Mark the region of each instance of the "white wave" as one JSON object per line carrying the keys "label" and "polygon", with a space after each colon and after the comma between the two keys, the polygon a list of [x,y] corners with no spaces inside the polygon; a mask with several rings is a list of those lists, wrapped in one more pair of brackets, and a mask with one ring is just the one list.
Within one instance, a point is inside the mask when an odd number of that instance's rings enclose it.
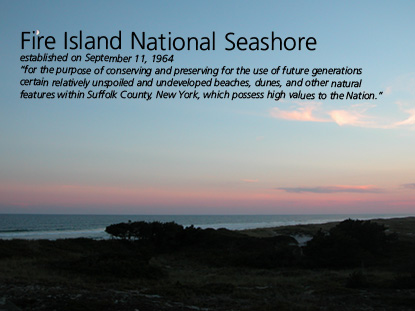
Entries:
{"label": "white wave", "polygon": [[105,238],[109,236],[105,232],[105,228],[98,228],[96,229],[70,230],[63,230],[41,231],[15,232],[0,233],[0,239],[47,239],[52,240],[68,238],[92,238],[96,239]]}

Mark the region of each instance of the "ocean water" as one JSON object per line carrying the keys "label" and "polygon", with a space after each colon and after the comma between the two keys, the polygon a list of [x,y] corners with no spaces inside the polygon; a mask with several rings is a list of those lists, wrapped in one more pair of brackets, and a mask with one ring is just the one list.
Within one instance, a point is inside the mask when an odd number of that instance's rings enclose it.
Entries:
{"label": "ocean water", "polygon": [[110,236],[105,233],[106,226],[122,222],[135,221],[153,221],[168,222],[173,221],[184,226],[194,225],[195,227],[208,228],[224,228],[236,230],[282,226],[286,225],[307,224],[315,224],[333,221],[341,221],[349,218],[361,220],[379,218],[389,218],[411,216],[399,214],[400,215],[378,214],[364,215],[360,214],[340,215],[50,215],[28,214],[0,214],[0,239],[49,239],[72,238],[84,237],[98,239],[108,238]]}

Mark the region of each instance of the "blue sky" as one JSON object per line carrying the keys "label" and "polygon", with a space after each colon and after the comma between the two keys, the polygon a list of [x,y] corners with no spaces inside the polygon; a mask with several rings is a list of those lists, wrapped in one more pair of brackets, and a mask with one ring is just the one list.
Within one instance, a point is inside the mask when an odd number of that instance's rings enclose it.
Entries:
{"label": "blue sky", "polygon": [[[1,56],[0,147],[0,212],[101,213],[222,213],[381,213],[414,213],[415,153],[415,63],[412,58],[415,45],[413,38],[415,3],[408,1],[254,1],[150,1],[99,1],[60,2],[56,1],[3,2],[0,21],[2,32]],[[218,34],[216,51],[190,51],[174,52],[174,66],[187,67],[195,66],[262,67],[290,66],[301,67],[363,67],[363,91],[384,93],[375,101],[276,101],[271,100],[207,101],[153,100],[149,102],[91,100],[20,100],[22,72],[19,56],[33,52],[29,49],[21,50],[21,32],[38,30],[45,36],[54,36],[57,41],[55,53],[65,53],[62,42],[64,32],[76,34],[81,30],[87,35],[116,35],[120,29],[126,38],[132,31],[157,36],[161,33],[186,37]],[[270,36],[272,31],[283,37],[314,36],[318,41],[316,51],[225,51],[224,33],[233,32],[238,36]],[[131,51],[126,43],[122,49],[108,54],[133,55],[142,51]],[[43,49],[34,52],[51,52]]]}

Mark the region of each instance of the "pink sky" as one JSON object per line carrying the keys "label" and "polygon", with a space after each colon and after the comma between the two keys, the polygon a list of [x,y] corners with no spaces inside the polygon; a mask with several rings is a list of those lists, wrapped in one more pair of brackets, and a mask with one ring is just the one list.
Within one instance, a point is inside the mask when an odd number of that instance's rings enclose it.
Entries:
{"label": "pink sky", "polygon": [[413,212],[413,203],[415,199],[415,190],[413,186],[409,185],[388,189],[379,188],[372,185],[341,185],[293,188],[268,188],[248,187],[254,183],[243,181],[238,189],[217,189],[213,188],[209,190],[174,188],[144,188],[136,187],[122,188],[118,187],[63,185],[51,185],[3,184],[0,188],[0,205],[13,207],[16,212],[39,212],[51,209],[56,212],[67,211],[69,206],[74,213],[81,212],[86,208],[87,212],[106,213],[135,213],[167,213],[178,214],[182,213],[209,214],[221,213],[228,214],[246,213],[251,214],[330,213],[408,213]]}

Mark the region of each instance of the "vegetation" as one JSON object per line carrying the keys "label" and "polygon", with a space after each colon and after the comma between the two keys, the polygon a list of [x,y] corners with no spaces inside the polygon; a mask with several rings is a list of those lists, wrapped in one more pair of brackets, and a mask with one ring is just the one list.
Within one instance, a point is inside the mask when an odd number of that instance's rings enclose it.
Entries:
{"label": "vegetation", "polygon": [[297,241],[293,238],[288,236],[279,236],[266,239],[251,237],[241,233],[225,229],[203,229],[191,227],[184,227],[173,222],[167,223],[153,222],[149,223],[143,222],[131,222],[112,225],[106,228],[106,232],[116,238],[131,241],[134,245],[153,252],[153,255],[171,252],[184,254],[189,258],[202,262],[219,266],[243,266],[263,268],[267,268],[291,265],[299,259],[300,252]]}
{"label": "vegetation", "polygon": [[[216,230],[182,226],[174,223],[147,222],[133,222],[111,225],[105,229],[113,238],[106,240],[72,239],[51,241],[47,240],[0,240],[0,308],[12,310],[234,310],[340,310],[375,309],[381,305],[383,310],[412,310],[415,303],[415,230],[413,217],[404,220],[372,221],[347,220],[343,222],[323,225],[298,226],[271,229],[262,238],[258,230],[244,231]],[[312,239],[305,246],[300,246],[294,238],[288,235],[276,235],[283,230],[285,234],[313,233]],[[388,224],[394,228],[393,232],[387,229]],[[10,306],[1,305],[2,301]]]}
{"label": "vegetation", "polygon": [[327,232],[320,230],[314,235],[312,240],[308,242],[304,250],[305,256],[308,262],[314,266],[325,267],[336,267],[340,268],[370,265],[377,263],[377,259],[385,255],[391,242],[396,239],[396,235],[386,235],[385,231],[387,228],[383,225],[369,221],[353,220],[349,219],[340,223],[332,228]]}

